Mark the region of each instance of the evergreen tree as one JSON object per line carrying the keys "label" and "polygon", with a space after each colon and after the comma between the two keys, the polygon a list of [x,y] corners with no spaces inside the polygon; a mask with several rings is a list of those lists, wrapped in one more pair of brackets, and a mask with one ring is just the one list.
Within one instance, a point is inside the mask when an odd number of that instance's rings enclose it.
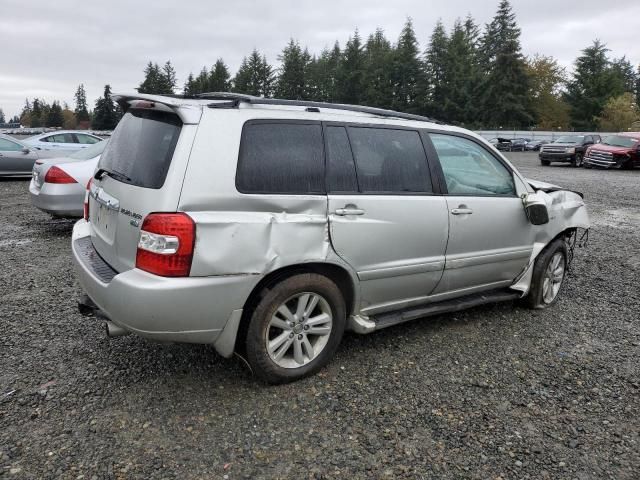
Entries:
{"label": "evergreen tree", "polygon": [[20,115],[20,124],[26,127],[31,127],[31,116],[32,108],[31,104],[28,99],[25,99],[25,105],[24,105]]}
{"label": "evergreen tree", "polygon": [[305,77],[308,65],[311,59],[307,50],[302,50],[298,42],[291,39],[289,43],[284,49],[279,58],[281,62],[281,66],[276,88],[276,96],[280,98],[289,99],[303,100],[307,98],[307,92],[305,91],[306,83]]}
{"label": "evergreen tree", "polygon": [[365,61],[365,55],[360,36],[357,28],[355,33],[347,42],[337,69],[337,88],[336,97],[339,102],[354,105],[360,104],[363,98],[363,81]]}
{"label": "evergreen tree", "polygon": [[482,40],[482,57],[487,69],[482,86],[482,111],[484,115],[484,121],[487,126],[503,126],[507,128],[520,128],[529,126],[533,121],[533,116],[530,111],[529,85],[525,62],[521,53],[520,38],[521,31],[517,25],[512,8],[508,0],[502,0],[492,21],[487,27]]}
{"label": "evergreen tree", "polygon": [[9,123],[18,124],[20,124],[20,117],[18,115],[14,115],[14,116],[10,121]]}
{"label": "evergreen tree", "polygon": [[625,56],[611,61],[612,89],[612,95],[628,92],[634,94],[637,80],[635,71],[630,61],[627,60]]}
{"label": "evergreen tree", "polygon": [[149,62],[145,68],[144,73],[145,77],[143,81],[137,89],[139,93],[148,94],[158,93],[159,86],[160,80],[160,70],[158,65],[151,62]]}
{"label": "evergreen tree", "polygon": [[161,69],[157,63],[149,62],[144,71],[145,78],[144,79],[137,89],[139,93],[152,94],[173,94],[177,84],[176,73],[170,61],[167,61]]}
{"label": "evergreen tree", "polygon": [[35,98],[32,103],[30,114],[30,127],[34,128],[43,127],[45,123],[42,121],[43,111],[43,107],[41,102],[39,99]]}
{"label": "evergreen tree", "polygon": [[640,105],[640,65],[638,65],[638,67],[636,77],[636,86],[635,90],[636,94],[636,102],[639,107]]}
{"label": "evergreen tree", "polygon": [[572,80],[568,83],[565,98],[570,107],[571,124],[578,130],[591,130],[597,128],[598,118],[601,114],[609,98],[623,93],[619,88],[620,84],[618,83],[618,91],[612,91],[612,78],[615,74],[612,70],[607,55],[608,50],[602,42],[595,40],[591,46],[584,49],[575,62],[575,67]]}
{"label": "evergreen tree", "polygon": [[444,105],[447,94],[446,73],[447,68],[448,48],[449,40],[442,21],[438,20],[431,36],[425,55],[425,64],[426,82],[422,89],[423,102],[425,103],[424,109],[428,115],[438,119],[444,119]]}
{"label": "evergreen tree", "polygon": [[51,106],[48,113],[47,117],[46,126],[49,127],[62,127],[64,122],[63,114],[62,113],[62,109],[58,101],[54,101]]}
{"label": "evergreen tree", "polygon": [[274,79],[274,75],[272,67],[268,63],[265,57],[260,55],[258,51],[254,49],[249,57],[244,57],[240,67],[234,79],[234,83],[233,91],[240,93],[264,97],[268,97],[272,95]]}
{"label": "evergreen tree", "polygon": [[207,88],[209,92],[226,92],[230,90],[230,74],[227,67],[221,57],[219,58],[212,68],[209,76]]}
{"label": "evergreen tree", "polygon": [[186,96],[191,96],[198,93],[194,91],[194,84],[195,80],[192,73],[190,73],[187,79],[183,88],[183,94]]}
{"label": "evergreen tree", "polygon": [[393,96],[392,108],[399,111],[417,113],[419,109],[419,89],[422,84],[423,66],[419,58],[419,49],[411,19],[408,19],[402,30],[395,49],[393,53],[392,72]]}
{"label": "evergreen tree", "polygon": [[310,63],[308,70],[307,86],[310,99],[323,102],[333,102],[337,101],[336,91],[337,75],[337,71],[341,55],[339,44],[336,42],[331,50],[325,48],[317,59],[315,56]]}
{"label": "evergreen tree", "polygon": [[167,61],[163,67],[159,77],[159,91],[155,93],[164,94],[174,94],[174,91],[177,85],[177,80],[175,70],[170,61]]}
{"label": "evergreen tree", "polygon": [[110,85],[105,85],[103,97],[100,98],[96,101],[93,118],[92,127],[97,130],[113,130],[116,126],[119,120],[119,113],[117,107],[111,98],[111,89]]}
{"label": "evergreen tree", "polygon": [[90,117],[87,108],[86,93],[83,84],[80,84],[77,89],[75,95],[75,99],[76,103],[75,112],[76,118],[78,122],[88,121]]}
{"label": "evergreen tree", "polygon": [[1,107],[0,109],[0,124],[5,123],[5,115]]}

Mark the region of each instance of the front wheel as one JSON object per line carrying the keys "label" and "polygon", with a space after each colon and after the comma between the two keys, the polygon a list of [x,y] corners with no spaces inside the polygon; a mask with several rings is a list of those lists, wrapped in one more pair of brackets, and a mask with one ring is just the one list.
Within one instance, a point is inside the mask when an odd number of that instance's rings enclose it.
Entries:
{"label": "front wheel", "polygon": [[559,238],[554,241],[545,248],[536,259],[530,289],[528,294],[523,300],[526,306],[530,308],[541,309],[546,308],[552,305],[556,302],[565,280],[567,269],[567,245],[563,238]]}
{"label": "front wheel", "polygon": [[583,163],[583,155],[580,153],[576,153],[574,158],[571,163],[572,166],[577,168],[582,167]]}
{"label": "front wheel", "polygon": [[279,384],[294,381],[315,373],[328,363],[336,351],[344,333],[346,321],[346,311],[344,299],[335,283],[326,277],[310,272],[289,277],[266,291],[253,312],[249,325],[246,338],[246,349],[247,359],[254,373],[263,380],[272,384]]}
{"label": "front wheel", "polygon": [[541,165],[545,166],[549,166],[550,165],[550,161],[548,160],[542,160],[541,158],[540,163],[541,161]]}

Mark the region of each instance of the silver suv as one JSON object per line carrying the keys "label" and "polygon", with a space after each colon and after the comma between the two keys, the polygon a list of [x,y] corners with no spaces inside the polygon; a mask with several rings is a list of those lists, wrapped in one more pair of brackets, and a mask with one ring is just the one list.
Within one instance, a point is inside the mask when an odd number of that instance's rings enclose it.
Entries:
{"label": "silver suv", "polygon": [[290,382],[318,371],[335,354],[345,329],[367,333],[414,319],[491,302],[520,299],[530,307],[543,308],[554,303],[563,284],[578,229],[590,227],[582,196],[551,185],[527,181],[492,145],[471,132],[417,116],[364,107],[258,98],[231,94],[206,94],[193,99],[136,94],[114,96],[126,112],[101,159],[89,187],[84,219],[74,226],[72,248],[79,279],[87,295],[80,304],[105,319],[109,336],[133,333],[155,340],[212,344],[221,355],[243,354],[256,375],[270,383]]}

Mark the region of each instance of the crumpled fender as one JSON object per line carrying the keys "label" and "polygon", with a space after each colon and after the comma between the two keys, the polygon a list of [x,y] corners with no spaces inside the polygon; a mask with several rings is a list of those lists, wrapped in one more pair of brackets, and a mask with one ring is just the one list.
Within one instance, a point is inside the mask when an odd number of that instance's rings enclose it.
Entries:
{"label": "crumpled fender", "polygon": [[[590,229],[590,222],[586,206],[580,194],[567,190],[555,190],[547,192],[541,189],[535,192],[546,201],[550,221],[544,225],[536,226],[533,249],[527,267],[511,288],[523,292],[523,297],[529,291],[535,260],[542,250],[555,238],[564,231],[574,228]],[[550,186],[552,184],[544,184]]]}

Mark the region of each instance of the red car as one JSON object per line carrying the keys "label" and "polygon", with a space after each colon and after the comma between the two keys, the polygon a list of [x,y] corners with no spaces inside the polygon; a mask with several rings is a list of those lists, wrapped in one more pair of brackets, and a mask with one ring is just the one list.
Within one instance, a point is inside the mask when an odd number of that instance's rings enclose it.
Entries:
{"label": "red car", "polygon": [[630,169],[634,167],[640,166],[640,132],[626,132],[608,136],[603,139],[601,143],[592,146],[587,149],[583,164],[585,168],[590,168],[594,166],[609,168],[617,168]]}

